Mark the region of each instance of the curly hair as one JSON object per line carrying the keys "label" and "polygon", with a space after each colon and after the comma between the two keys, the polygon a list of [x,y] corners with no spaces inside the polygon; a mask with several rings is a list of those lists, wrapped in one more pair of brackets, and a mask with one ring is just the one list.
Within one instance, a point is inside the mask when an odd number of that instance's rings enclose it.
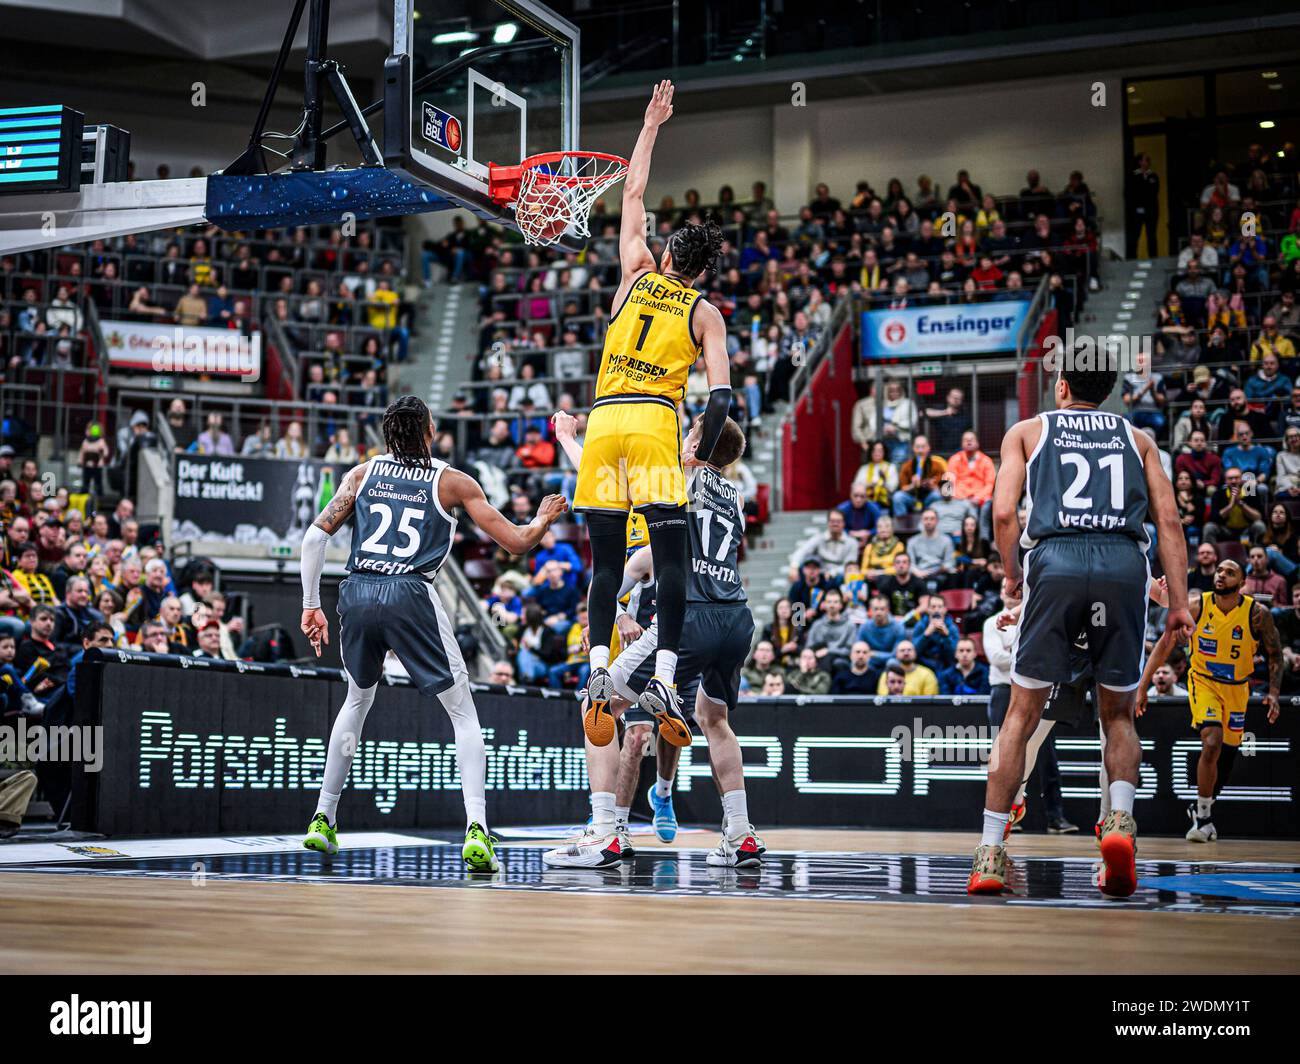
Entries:
{"label": "curly hair", "polygon": [[666,249],[671,257],[674,272],[692,280],[707,270],[713,270],[720,251],[723,238],[722,231],[716,222],[711,220],[700,224],[686,223],[669,237]]}
{"label": "curly hair", "polygon": [[425,403],[415,395],[406,395],[397,399],[386,409],[382,424],[382,431],[386,446],[397,461],[422,466],[432,466],[431,452],[425,441],[425,433],[430,423],[430,413]]}

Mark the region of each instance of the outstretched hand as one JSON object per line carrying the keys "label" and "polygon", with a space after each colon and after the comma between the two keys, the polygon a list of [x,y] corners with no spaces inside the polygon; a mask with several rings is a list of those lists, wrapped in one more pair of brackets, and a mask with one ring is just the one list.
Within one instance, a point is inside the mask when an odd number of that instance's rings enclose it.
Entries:
{"label": "outstretched hand", "polygon": [[652,92],[652,96],[645,113],[645,124],[652,127],[657,127],[673,115],[673,103],[674,87],[671,81],[665,79],[656,85]]}
{"label": "outstretched hand", "polygon": [[568,501],[564,495],[549,495],[544,498],[539,506],[537,516],[547,527],[564,514],[568,509]]}

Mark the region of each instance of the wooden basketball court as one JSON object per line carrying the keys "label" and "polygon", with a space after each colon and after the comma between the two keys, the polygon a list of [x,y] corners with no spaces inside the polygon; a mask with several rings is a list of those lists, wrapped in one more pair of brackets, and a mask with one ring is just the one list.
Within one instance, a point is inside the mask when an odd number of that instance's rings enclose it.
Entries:
{"label": "wooden basketball court", "polygon": [[[759,877],[722,869],[707,874],[702,854],[714,841],[710,833],[685,834],[671,847],[638,835],[636,865],[620,874],[540,872],[541,840],[505,840],[502,873],[474,882],[453,871],[458,848],[416,841],[406,849],[358,854],[344,868],[303,852],[252,858],[97,863],[0,872],[0,971],[86,973],[708,973],[1297,973],[1300,967],[1300,843],[1232,840],[1196,847],[1180,839],[1141,839],[1139,855],[1143,886],[1130,902],[1111,903],[1086,887],[1093,840],[1086,836],[1016,836],[1010,847],[1027,885],[1011,899],[967,899],[961,889],[974,837],[952,833],[780,830],[767,834],[768,862]],[[1216,889],[1246,892],[1234,900],[1180,886],[1188,875],[1214,871]]]}

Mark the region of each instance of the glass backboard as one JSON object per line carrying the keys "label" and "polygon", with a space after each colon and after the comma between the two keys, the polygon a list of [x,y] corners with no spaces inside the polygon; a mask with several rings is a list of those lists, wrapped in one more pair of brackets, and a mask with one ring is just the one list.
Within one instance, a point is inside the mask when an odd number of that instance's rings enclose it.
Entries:
{"label": "glass backboard", "polygon": [[578,148],[580,33],[570,22],[535,0],[394,0],[394,48],[385,70],[384,163],[414,180],[423,182],[484,216],[502,218],[502,210],[488,199],[488,163],[512,165],[533,154]]}

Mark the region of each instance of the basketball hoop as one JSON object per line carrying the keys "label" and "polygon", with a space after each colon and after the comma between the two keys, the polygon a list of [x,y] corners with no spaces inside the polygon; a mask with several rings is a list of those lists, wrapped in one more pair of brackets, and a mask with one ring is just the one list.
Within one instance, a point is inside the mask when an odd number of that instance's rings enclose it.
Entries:
{"label": "basketball hoop", "polygon": [[528,244],[543,246],[555,244],[567,233],[584,238],[590,236],[589,223],[590,212],[596,200],[608,187],[626,176],[629,161],[616,155],[587,151],[569,151],[539,154],[526,159],[517,166],[489,165],[489,194],[496,203],[514,206],[516,224]]}

